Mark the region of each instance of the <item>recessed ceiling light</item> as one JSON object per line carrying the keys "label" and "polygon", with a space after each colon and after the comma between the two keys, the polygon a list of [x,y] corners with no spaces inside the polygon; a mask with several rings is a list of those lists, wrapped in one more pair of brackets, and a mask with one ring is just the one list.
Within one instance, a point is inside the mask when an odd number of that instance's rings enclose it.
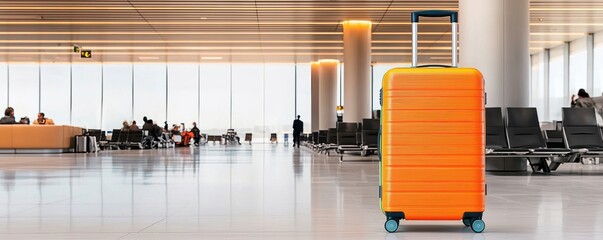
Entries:
{"label": "recessed ceiling light", "polygon": [[201,20],[205,20],[209,18],[206,17],[200,17]]}
{"label": "recessed ceiling light", "polygon": [[139,56],[141,57],[137,57],[141,60],[157,60],[160,58],[156,56]]}
{"label": "recessed ceiling light", "polygon": [[222,57],[203,57],[200,59],[205,60],[221,60],[224,58]]}

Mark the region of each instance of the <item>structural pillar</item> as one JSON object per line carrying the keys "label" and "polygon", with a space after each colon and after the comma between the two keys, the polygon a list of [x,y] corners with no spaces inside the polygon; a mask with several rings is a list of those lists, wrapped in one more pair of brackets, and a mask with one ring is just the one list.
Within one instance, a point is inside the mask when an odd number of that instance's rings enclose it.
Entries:
{"label": "structural pillar", "polygon": [[311,132],[316,132],[320,130],[320,100],[319,83],[320,85],[319,76],[319,70],[320,66],[319,62],[312,62],[311,65]]}
{"label": "structural pillar", "polygon": [[[460,50],[460,67],[473,67],[481,71],[484,76],[488,107],[529,107],[529,1],[523,0],[459,0]],[[525,171],[527,167],[526,162],[519,159],[493,159],[486,160],[486,169],[490,171]]]}
{"label": "structural pillar", "polygon": [[336,111],[337,103],[337,90],[338,70],[339,60],[321,60],[319,63],[319,101],[319,126],[320,130],[327,130],[330,128],[335,128],[337,119]]}
{"label": "structural pillar", "polygon": [[362,122],[362,118],[371,118],[371,73],[370,69],[371,63],[371,45],[372,23],[369,21],[360,21],[352,20],[343,22],[344,55],[343,56],[345,68],[344,69],[344,102],[343,100],[344,113],[343,118],[344,122]]}

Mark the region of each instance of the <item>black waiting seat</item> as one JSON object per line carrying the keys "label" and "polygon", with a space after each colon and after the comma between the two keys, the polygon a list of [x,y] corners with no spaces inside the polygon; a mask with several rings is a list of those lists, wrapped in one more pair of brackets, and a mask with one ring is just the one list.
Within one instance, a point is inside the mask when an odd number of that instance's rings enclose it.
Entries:
{"label": "black waiting seat", "polygon": [[315,150],[319,147],[320,143],[319,138],[319,133],[317,130],[316,132],[312,132],[311,136],[312,140],[310,142],[308,146]]}
{"label": "black waiting seat", "polygon": [[115,148],[119,149],[119,141],[121,134],[122,136],[122,131],[119,129],[114,129],[112,132],[111,138],[104,147],[107,147],[111,148],[115,147]]}
{"label": "black waiting seat", "polygon": [[318,144],[325,144],[327,143],[328,131],[329,130],[319,130],[318,133]]}
{"label": "black waiting seat", "polygon": [[327,132],[327,144],[337,145],[337,129],[335,128],[329,128]]}
{"label": "black waiting seat", "polygon": [[326,143],[321,146],[321,151],[327,154],[328,155],[330,155],[330,150],[338,148],[337,147],[337,128],[329,128],[326,132]]}
{"label": "black waiting seat", "polygon": [[603,155],[603,138],[597,122],[594,108],[563,108],[562,111],[563,123],[562,128],[565,147],[571,149],[572,153],[571,157],[556,159],[551,163],[550,168],[552,170],[556,170],[561,164],[575,162],[585,157],[594,156],[599,156]]}
{"label": "black waiting seat", "polygon": [[360,123],[354,123],[338,122],[337,125],[337,133],[336,131],[337,137],[337,152],[341,154],[345,153],[347,151],[361,151],[362,149],[358,143],[360,142],[358,138],[360,137],[359,133]]}
{"label": "black waiting seat", "polygon": [[546,142],[542,130],[541,130],[536,108],[507,108],[507,133],[509,144],[509,148],[514,149],[528,149],[533,153],[550,153],[565,154],[569,153],[569,150],[565,148],[547,148]]}
{"label": "black waiting seat", "polygon": [[142,144],[144,140],[144,134],[142,130],[129,130],[127,139],[126,144],[129,147],[137,147],[141,149],[143,148]]}
{"label": "black waiting seat", "polygon": [[120,132],[118,142],[119,144],[123,144],[127,143],[129,132],[129,130],[120,130]]}
{"label": "black waiting seat", "polygon": [[564,148],[548,148],[542,131],[540,127],[540,123],[538,117],[536,108],[507,108],[507,134],[510,149],[525,149],[529,151],[529,154],[525,155],[534,171],[536,171],[536,167],[546,172],[552,170],[556,170],[556,166],[552,168],[547,165],[546,159],[550,159],[552,163],[555,157],[561,157],[569,159],[574,157],[569,156],[572,152],[571,150]]}
{"label": "black waiting seat", "polygon": [[596,120],[595,109],[593,108],[563,108],[563,130],[565,137],[567,147],[571,149],[584,149],[588,150],[587,154],[592,155],[592,154],[599,155],[603,155],[603,140],[601,132]]}
{"label": "black waiting seat", "polygon": [[307,143],[312,143],[313,141],[313,133],[308,133],[310,134],[304,134],[306,135],[306,139],[305,139]]}
{"label": "black waiting seat", "polygon": [[88,131],[89,136],[94,137],[96,138],[96,142],[99,143],[102,139],[103,131],[99,129],[88,129],[87,133]]}
{"label": "black waiting seat", "polygon": [[502,155],[512,157],[516,155],[524,155],[529,153],[529,151],[525,149],[509,149],[509,146],[507,138],[507,131],[503,117],[502,113],[502,109],[499,107],[491,107],[486,109],[486,151],[489,156],[498,155]]}
{"label": "black waiting seat", "polygon": [[245,136],[244,141],[249,142],[250,146],[251,145],[252,139],[252,133],[246,133]]}
{"label": "black waiting seat", "polygon": [[566,146],[565,147],[564,135],[562,129],[558,130],[545,130],[545,135],[546,143],[548,148],[565,148]]}
{"label": "black waiting seat", "polygon": [[499,107],[492,108],[486,108],[486,148],[495,150],[496,149],[507,149],[508,145],[505,126],[504,121],[502,114],[502,109]]}
{"label": "black waiting seat", "polygon": [[353,146],[358,147],[357,133],[358,131],[358,123],[353,123],[339,122],[337,123],[336,132],[336,144],[339,146]]}
{"label": "black waiting seat", "polygon": [[373,151],[378,149],[379,138],[380,119],[363,119],[362,128],[362,133],[361,144],[365,150],[371,150]]}
{"label": "black waiting seat", "polygon": [[359,122],[357,127],[356,134],[356,145],[361,146],[362,142],[362,131],[363,123],[361,122]]}
{"label": "black waiting seat", "polygon": [[325,146],[328,145],[328,130],[319,130],[317,133],[317,141],[315,144],[315,150],[322,152]]}

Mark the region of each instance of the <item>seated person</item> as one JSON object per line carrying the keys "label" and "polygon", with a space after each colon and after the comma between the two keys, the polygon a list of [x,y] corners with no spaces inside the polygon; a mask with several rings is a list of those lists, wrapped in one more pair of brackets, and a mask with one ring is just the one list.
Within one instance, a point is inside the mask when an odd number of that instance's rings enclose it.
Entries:
{"label": "seated person", "polygon": [[228,142],[229,141],[234,141],[240,145],[241,145],[240,140],[240,138],[234,130],[235,129],[228,129],[227,134],[225,136]]}
{"label": "seated person", "polygon": [[181,135],[181,133],[179,127],[180,126],[178,126],[175,124],[174,124],[172,129],[171,132],[172,135]]}
{"label": "seated person", "polygon": [[15,119],[14,114],[14,109],[11,107],[7,107],[4,114],[4,117],[0,118],[0,124],[18,124]]}
{"label": "seated person", "polygon": [[38,118],[32,123],[35,125],[55,125],[53,120],[49,118],[45,118],[45,114],[41,112],[38,114]]}
{"label": "seated person", "polygon": [[154,124],[152,120],[149,120],[149,121],[152,125],[152,133],[155,138],[158,139],[162,137],[163,137],[163,131],[161,127],[160,127],[156,124]]}
{"label": "seated person", "polygon": [[128,121],[124,121],[122,124],[123,126],[121,130],[124,131],[129,131],[130,129],[130,125],[129,127]]}
{"label": "seated person", "polygon": [[148,130],[149,131],[153,129],[153,124],[152,120],[149,120],[145,117],[144,116],[143,121],[144,121],[142,129],[144,130]]}
{"label": "seated person", "polygon": [[134,120],[130,126],[129,129],[132,130],[139,130],[141,129],[137,126],[137,122]]}

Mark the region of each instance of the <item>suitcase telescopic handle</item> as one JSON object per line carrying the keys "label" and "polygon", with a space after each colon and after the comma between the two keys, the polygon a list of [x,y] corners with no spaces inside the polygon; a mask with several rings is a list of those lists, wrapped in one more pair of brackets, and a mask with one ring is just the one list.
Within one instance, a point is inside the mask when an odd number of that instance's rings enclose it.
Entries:
{"label": "suitcase telescopic handle", "polygon": [[458,44],[458,13],[454,11],[434,10],[428,10],[426,11],[416,11],[411,13],[412,29],[412,67],[417,67],[418,59],[418,23],[420,17],[450,17],[450,21],[452,26],[452,62],[451,67],[458,67],[458,54],[457,50]]}

